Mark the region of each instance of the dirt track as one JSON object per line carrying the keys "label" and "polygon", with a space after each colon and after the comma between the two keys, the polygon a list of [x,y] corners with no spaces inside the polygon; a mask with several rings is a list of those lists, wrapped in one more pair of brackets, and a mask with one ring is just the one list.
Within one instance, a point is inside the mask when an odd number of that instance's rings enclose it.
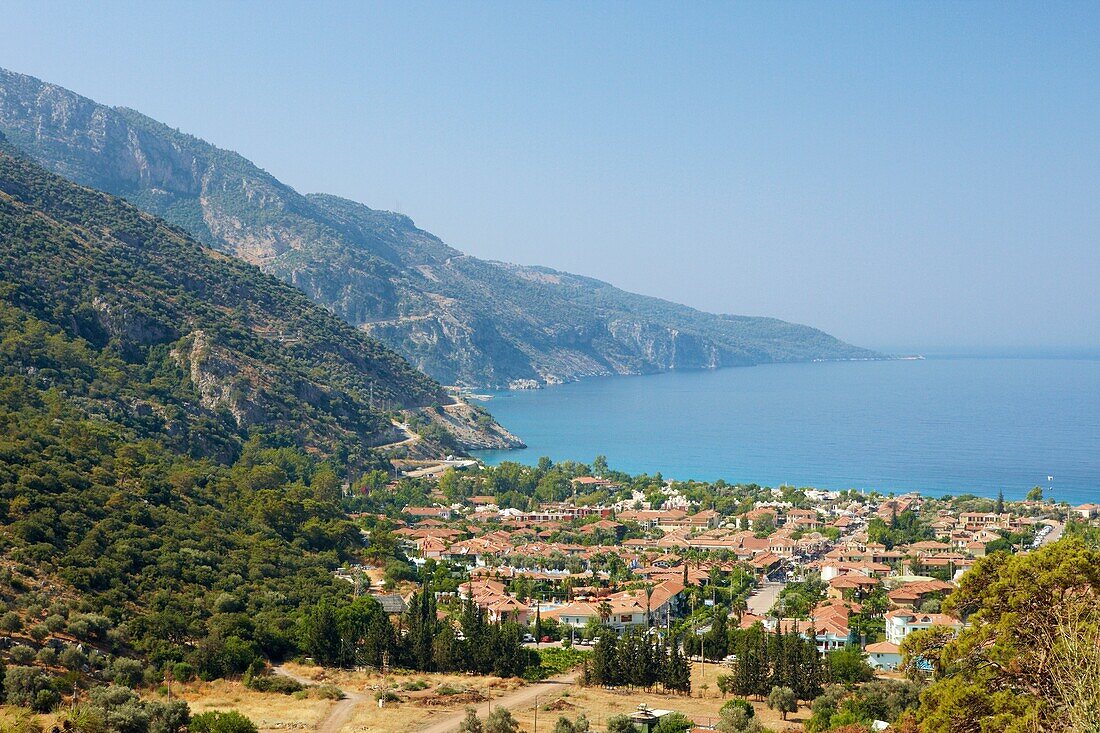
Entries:
{"label": "dirt track", "polygon": [[[351,718],[357,706],[367,698],[364,694],[347,690],[343,690],[345,697],[335,703],[327,715],[316,727],[317,733],[339,733],[346,725]],[[312,685],[316,682],[295,673],[282,666],[275,667],[275,672],[291,678],[304,685]]]}
{"label": "dirt track", "polygon": [[[534,704],[536,698],[547,700],[553,697],[558,697],[572,686],[579,672],[572,672],[563,675],[525,686],[491,701],[479,704],[476,708],[478,716],[484,717],[488,715],[490,708],[503,707],[514,710]],[[450,713],[446,718],[433,721],[420,728],[416,729],[416,733],[450,733],[457,730],[465,714],[464,712]]]}

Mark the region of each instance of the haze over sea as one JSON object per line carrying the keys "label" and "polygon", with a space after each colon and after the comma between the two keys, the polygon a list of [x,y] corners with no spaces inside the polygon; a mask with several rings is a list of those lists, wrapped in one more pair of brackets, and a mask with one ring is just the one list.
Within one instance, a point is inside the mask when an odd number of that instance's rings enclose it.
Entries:
{"label": "haze over sea", "polygon": [[533,464],[541,457],[589,462],[598,454],[605,454],[612,468],[632,473],[662,473],[665,478],[713,480],[902,492],[916,490],[928,495],[971,493],[993,497],[1002,489],[1007,498],[1022,498],[1033,485],[1048,486],[1047,476],[1053,475],[1053,497],[1073,504],[1100,500],[1100,360],[932,358],[925,360],[793,364],[594,379],[533,391],[496,393],[488,405],[496,418],[528,443],[526,451],[484,451],[477,455],[492,465],[507,460]]}

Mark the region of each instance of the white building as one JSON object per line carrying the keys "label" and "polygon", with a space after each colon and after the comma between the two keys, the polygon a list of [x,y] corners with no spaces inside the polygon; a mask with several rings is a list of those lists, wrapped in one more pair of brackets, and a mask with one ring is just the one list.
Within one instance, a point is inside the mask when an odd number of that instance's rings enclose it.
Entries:
{"label": "white building", "polygon": [[876,670],[891,671],[896,669],[901,665],[902,657],[898,645],[890,642],[879,642],[877,643],[868,645],[864,650],[867,654],[868,660],[868,664]]}
{"label": "white building", "polygon": [[893,644],[900,645],[906,636],[914,631],[927,629],[936,626],[960,629],[965,625],[958,619],[947,614],[931,613],[917,613],[908,609],[899,609],[885,614],[887,641]]}

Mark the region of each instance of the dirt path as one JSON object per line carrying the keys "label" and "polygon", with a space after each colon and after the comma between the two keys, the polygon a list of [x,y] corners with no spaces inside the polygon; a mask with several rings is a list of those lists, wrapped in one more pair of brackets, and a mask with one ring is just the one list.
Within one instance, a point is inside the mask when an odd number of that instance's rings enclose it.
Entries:
{"label": "dirt path", "polygon": [[[534,704],[536,698],[547,701],[560,695],[571,688],[580,672],[572,672],[523,687],[493,700],[479,704],[476,708],[478,715],[483,718],[487,716],[491,708],[504,707],[510,710],[517,710]],[[465,711],[452,713],[445,717],[431,722],[416,730],[416,733],[451,733],[457,729],[465,715]]]}
{"label": "dirt path", "polygon": [[[316,729],[317,733],[339,733],[351,718],[357,706],[366,698],[364,694],[343,689],[344,698],[336,702],[334,706],[330,709],[327,716],[317,724]],[[289,677],[304,685],[313,685],[317,683],[282,666],[276,666],[274,672]]]}

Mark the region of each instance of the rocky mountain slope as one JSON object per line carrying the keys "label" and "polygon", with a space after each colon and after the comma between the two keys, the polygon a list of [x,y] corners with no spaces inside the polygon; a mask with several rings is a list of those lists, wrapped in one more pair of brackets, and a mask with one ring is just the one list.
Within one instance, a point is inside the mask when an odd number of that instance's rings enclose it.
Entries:
{"label": "rocky mountain slope", "polygon": [[601,281],[546,269],[478,260],[451,248],[404,217],[324,194],[303,196],[242,157],[175,130],[131,110],[103,106],[67,90],[27,76],[0,70],[0,130],[42,166],[78,182],[116,194],[184,229],[207,245],[237,256],[294,285],[351,324],[381,339],[432,377],[446,384],[498,387],[538,385],[592,376],[795,361],[876,358],[876,353],[846,344],[816,329],[773,319],[709,314],[654,298],[628,293]]}
{"label": "rocky mountain slope", "polygon": [[[0,303],[4,308],[5,353],[0,353],[0,376],[19,376],[38,388],[75,402],[90,419],[122,424],[134,437],[167,440],[188,454],[230,461],[248,439],[260,433],[279,436],[316,454],[337,456],[353,465],[373,462],[369,447],[391,440],[392,422],[399,415],[434,412],[453,401],[441,387],[384,345],[312,303],[302,293],[242,261],[203,246],[179,229],[113,196],[72,183],[26,160],[0,137]],[[485,416],[470,417],[467,446],[504,447],[515,441]]]}

